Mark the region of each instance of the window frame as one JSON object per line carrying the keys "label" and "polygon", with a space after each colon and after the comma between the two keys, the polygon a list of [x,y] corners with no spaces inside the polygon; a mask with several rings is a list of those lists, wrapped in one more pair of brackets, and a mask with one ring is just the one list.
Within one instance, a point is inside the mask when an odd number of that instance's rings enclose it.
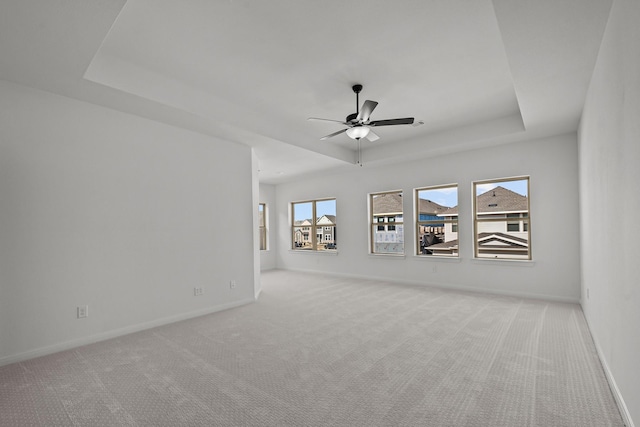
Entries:
{"label": "window frame", "polygon": [[[404,238],[405,234],[404,227],[404,201],[403,190],[392,190],[388,191],[368,193],[369,221],[368,219],[369,229],[369,253],[373,255],[400,256],[405,256],[405,243]],[[402,252],[376,252],[375,247],[376,242],[375,237],[377,231],[385,231],[383,232],[393,231],[398,235],[398,225],[402,233]],[[383,213],[378,216],[375,216],[373,203],[376,196],[381,196],[387,194],[399,194],[402,198],[401,211],[393,217],[392,221],[389,221],[389,214],[394,212]],[[389,226],[393,226],[393,230],[389,230]]]}
{"label": "window frame", "polygon": [[[443,220],[420,220],[420,192],[424,191],[454,188],[456,189],[457,206],[459,207],[459,185],[455,182],[450,184],[446,184],[431,186],[416,188],[414,190],[414,213],[415,225],[414,248],[416,256],[425,257],[460,258],[459,246],[460,234],[458,231],[459,225],[459,214],[454,217],[456,218],[447,220],[443,216]],[[422,253],[420,237],[420,227],[429,226],[429,224],[435,224],[438,223],[447,224],[451,224],[452,228],[452,232],[458,233],[458,249],[455,254],[449,255],[438,254],[438,255]]]}
{"label": "window frame", "polygon": [[[258,217],[259,225],[259,237],[260,239],[259,248],[261,251],[265,251],[269,249],[267,219],[267,203],[259,203],[259,207],[258,209],[259,213]],[[259,214],[262,213],[262,215]]]}
{"label": "window frame", "polygon": [[[518,261],[532,261],[531,228],[531,180],[529,175],[521,176],[472,181],[472,205],[473,227],[473,237],[474,259],[479,260]],[[479,185],[490,184],[497,184],[515,181],[526,181],[526,194],[527,205],[526,212],[520,212],[518,218],[507,216],[514,211],[497,212],[494,214],[488,214],[483,218],[478,218],[477,193],[477,189]],[[519,233],[527,233],[527,257],[505,256],[500,256],[496,255],[495,257],[480,256],[479,234],[479,224],[488,223],[497,223],[501,222],[505,223],[505,230],[508,230],[509,224],[518,224]],[[507,233],[516,233],[516,231],[507,231]]]}
{"label": "window frame", "polygon": [[[305,252],[337,252],[336,230],[337,226],[337,198],[333,197],[328,198],[314,199],[290,202],[291,230],[291,246],[289,250]],[[336,212],[333,216],[336,218],[332,226],[319,225],[318,220],[316,203],[326,201],[334,201],[336,208]],[[312,212],[311,225],[295,226],[295,205],[307,203],[311,203]],[[296,233],[296,229],[301,229],[299,230],[309,237],[305,241],[311,241],[311,248],[296,247],[296,242],[295,237]],[[328,234],[326,233],[327,229],[333,227],[333,232],[330,234],[333,238],[330,244],[334,247],[331,249],[326,248],[327,244],[322,241]],[[325,248],[318,249],[318,237],[320,234],[320,244],[324,244]]]}

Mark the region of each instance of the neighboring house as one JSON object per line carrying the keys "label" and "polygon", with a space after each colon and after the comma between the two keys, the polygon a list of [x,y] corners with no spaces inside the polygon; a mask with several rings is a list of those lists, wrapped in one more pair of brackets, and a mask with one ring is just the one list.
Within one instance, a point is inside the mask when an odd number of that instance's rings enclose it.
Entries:
{"label": "neighboring house", "polygon": [[403,214],[403,201],[401,193],[384,193],[375,196],[372,208],[373,210],[372,215],[375,223],[379,224],[377,230],[382,231],[396,231],[394,223],[397,222],[402,222]]}
{"label": "neighboring house", "polygon": [[502,258],[528,259],[528,243],[527,239],[523,239],[506,233],[496,232],[484,232],[478,234],[478,258],[494,258],[498,256]]}
{"label": "neighboring house", "polygon": [[372,216],[374,235],[374,252],[379,253],[402,253],[404,249],[403,214],[403,201],[401,193],[384,193],[375,195],[372,205]]}
{"label": "neighboring house", "polygon": [[311,226],[312,224],[310,219],[303,220],[299,220],[294,222],[294,241],[296,246],[304,246],[311,245]]}
{"label": "neighboring house", "polygon": [[[316,245],[325,245],[330,244],[335,245],[336,241],[336,215],[324,215],[316,220]],[[312,220],[310,219],[306,219],[304,220],[299,220],[294,222],[294,244],[298,247],[302,247],[311,246]]]}
{"label": "neighboring house", "polygon": [[336,244],[336,215],[323,215],[322,217],[318,218],[316,231],[317,237],[317,244]]}
{"label": "neighboring house", "polygon": [[[529,206],[527,197],[502,187],[498,186],[477,196],[476,201],[477,216],[478,250],[477,256],[481,258],[494,258],[498,256],[502,258],[528,259],[528,222],[524,220],[528,215]],[[446,224],[444,242],[428,247],[436,255],[452,255],[458,253],[458,239],[457,230],[453,230],[450,224]],[[442,212],[438,215],[448,219],[458,215],[457,206]],[[496,219],[499,221],[482,221],[482,219]]]}
{"label": "neighboring house", "polygon": [[445,241],[445,230],[446,226],[451,227],[451,224],[445,224],[441,213],[448,210],[449,208],[441,205],[430,200],[420,198],[418,201],[418,219],[420,222],[425,221],[431,221],[427,224],[421,224],[418,226],[420,253],[425,254],[432,254],[430,248],[434,245]]}

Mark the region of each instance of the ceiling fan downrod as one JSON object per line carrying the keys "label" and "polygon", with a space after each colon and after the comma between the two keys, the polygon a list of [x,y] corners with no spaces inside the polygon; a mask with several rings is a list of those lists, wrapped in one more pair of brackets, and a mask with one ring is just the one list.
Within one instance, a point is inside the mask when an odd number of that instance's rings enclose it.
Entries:
{"label": "ceiling fan downrod", "polygon": [[362,90],[363,86],[360,84],[356,84],[352,86],[352,90],[355,92],[356,96],[356,117],[358,116],[359,112],[359,94]]}

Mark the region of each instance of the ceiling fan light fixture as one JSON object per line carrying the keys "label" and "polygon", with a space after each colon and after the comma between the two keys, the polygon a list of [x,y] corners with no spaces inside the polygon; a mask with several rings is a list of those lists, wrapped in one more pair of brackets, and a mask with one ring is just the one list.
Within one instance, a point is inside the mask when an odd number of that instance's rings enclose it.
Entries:
{"label": "ceiling fan light fixture", "polygon": [[346,130],[346,133],[351,139],[358,140],[361,138],[366,137],[369,133],[370,129],[368,127],[362,126],[355,126]]}

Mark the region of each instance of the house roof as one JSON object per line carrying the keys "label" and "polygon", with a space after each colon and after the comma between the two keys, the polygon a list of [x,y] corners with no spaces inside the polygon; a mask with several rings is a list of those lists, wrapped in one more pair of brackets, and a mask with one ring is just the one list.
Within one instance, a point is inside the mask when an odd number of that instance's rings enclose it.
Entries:
{"label": "house roof", "polygon": [[403,210],[403,201],[401,193],[386,193],[382,194],[374,195],[373,204],[373,215],[381,215],[398,214],[402,214]]}
{"label": "house roof", "polygon": [[[336,223],[336,216],[334,215],[324,215],[320,217],[319,217],[317,221],[317,224],[324,225],[335,225]],[[323,218],[327,220],[323,222]]]}
{"label": "house roof", "polygon": [[441,212],[448,210],[449,208],[441,205],[430,200],[426,199],[421,199],[420,197],[419,202],[419,206],[418,206],[420,214],[428,214],[435,215]]}
{"label": "house roof", "polygon": [[478,241],[482,248],[503,248],[507,247],[516,248],[524,248],[528,247],[528,240],[507,234],[498,232],[485,232],[478,234]]}
{"label": "house roof", "polygon": [[[506,249],[528,248],[528,240],[507,234],[498,232],[485,232],[478,234],[478,240],[482,248]],[[431,250],[436,249],[448,249],[458,246],[458,239],[446,242],[438,243],[427,247]]]}
{"label": "house roof", "polygon": [[510,212],[517,212],[528,211],[528,198],[522,195],[500,186],[498,186],[477,196],[476,201],[477,209],[479,213]]}
{"label": "house roof", "polygon": [[458,247],[458,239],[454,240],[448,241],[447,242],[443,242],[428,246],[428,249],[430,250],[437,249],[435,250],[450,249],[456,247]]}
{"label": "house roof", "polygon": [[[325,225],[335,225],[336,223],[336,216],[334,215],[323,215],[323,216],[317,218],[316,224]],[[305,220],[300,220],[294,221],[294,226],[308,226],[312,225],[312,220],[310,219],[303,219]],[[327,221],[322,221],[323,217],[327,219]]]}
{"label": "house roof", "polygon": [[[483,214],[509,212],[524,212],[528,211],[528,198],[522,195],[507,189],[501,186],[498,186],[477,196],[476,203],[478,213]],[[454,206],[440,213],[439,216],[458,216],[458,206]]]}
{"label": "house roof", "polygon": [[440,216],[457,216],[458,214],[458,206],[454,206],[454,207],[447,208],[447,209],[443,211],[438,214]]}

